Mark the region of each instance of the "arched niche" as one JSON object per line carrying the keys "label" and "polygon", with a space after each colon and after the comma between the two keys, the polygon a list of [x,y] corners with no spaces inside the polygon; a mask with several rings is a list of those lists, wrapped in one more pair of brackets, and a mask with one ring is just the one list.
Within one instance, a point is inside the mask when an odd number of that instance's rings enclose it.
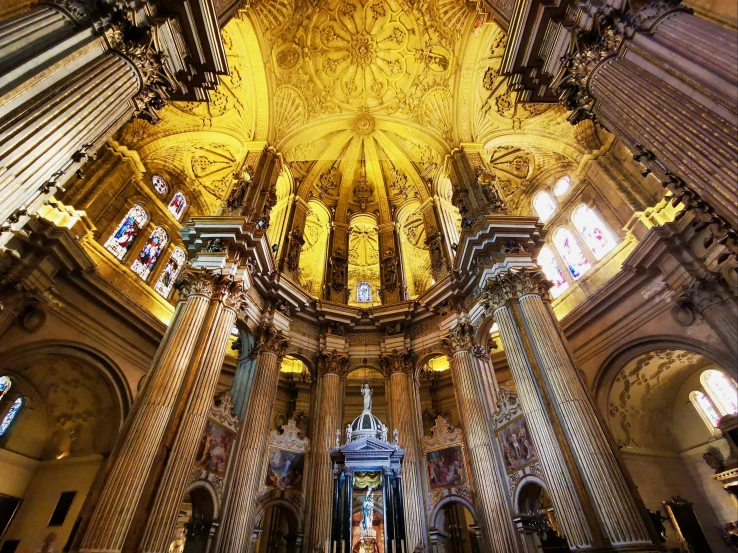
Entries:
{"label": "arched niche", "polygon": [[429,252],[425,243],[426,239],[426,231],[423,217],[419,209],[421,205],[417,202],[411,202],[404,205],[398,212],[396,217],[401,248],[405,279],[409,299],[415,299],[431,286],[432,282],[431,262]]}
{"label": "arched niche", "polygon": [[219,502],[218,495],[209,483],[205,481],[197,481],[188,487],[179,508],[179,513],[176,524],[173,541],[170,547],[171,553],[208,553],[211,544],[213,523],[218,519],[219,511]]}
{"label": "arched niche", "polygon": [[[350,222],[350,231],[348,257],[348,275],[349,305],[361,307],[366,307],[380,304],[379,292],[380,280],[380,264],[379,241],[376,219],[372,215],[362,214],[352,218]],[[369,301],[358,301],[363,299],[359,293],[359,283],[368,283],[371,293]]]}
{"label": "arched niche", "polygon": [[267,232],[270,244],[278,246],[277,257],[281,254],[282,250],[285,246],[285,238],[289,224],[290,214],[290,208],[294,197],[293,192],[293,188],[294,180],[290,171],[285,164],[276,181],[276,203],[270,213],[270,219],[269,228]]}
{"label": "arched niche", "polygon": [[270,553],[274,552],[285,553],[297,553],[302,540],[303,532],[301,517],[292,503],[282,500],[275,500],[267,503],[260,508],[257,514],[257,530],[258,536],[253,551],[257,553]]}
{"label": "arched niche", "polygon": [[429,518],[430,522],[430,532],[431,550],[442,550],[448,553],[473,553],[484,549],[476,512],[470,502],[461,496],[447,496],[435,506]]}
{"label": "arched niche", "polygon": [[450,368],[450,360],[444,352],[433,352],[419,357],[415,375],[415,384],[417,408],[422,417],[422,435],[430,435],[437,417],[442,417],[450,424],[455,427],[460,427],[461,423]]}
{"label": "arched niche", "polygon": [[331,216],[328,210],[323,203],[317,200],[312,200],[308,202],[309,210],[306,218],[303,236],[305,243],[302,248],[299,261],[300,285],[309,293],[316,297],[320,297],[323,285],[326,263],[327,250],[330,232]]}
{"label": "arched niche", "polygon": [[389,425],[389,415],[385,377],[380,369],[375,366],[366,365],[352,368],[346,377],[344,383],[343,416],[342,429],[360,415],[363,409],[363,397],[361,393],[361,388],[364,383],[368,383],[373,392],[372,399],[372,414],[381,420],[385,425]]}
{"label": "arched niche", "polygon": [[287,424],[290,419],[294,419],[297,426],[303,435],[307,435],[308,429],[313,379],[313,365],[305,356],[290,352],[281,360],[277,392],[272,410],[270,429],[280,433],[282,426]]}

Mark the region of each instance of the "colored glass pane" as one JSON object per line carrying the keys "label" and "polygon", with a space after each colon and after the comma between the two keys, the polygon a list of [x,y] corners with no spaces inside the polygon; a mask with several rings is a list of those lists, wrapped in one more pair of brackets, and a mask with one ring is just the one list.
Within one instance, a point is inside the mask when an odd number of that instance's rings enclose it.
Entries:
{"label": "colored glass pane", "polygon": [[131,269],[138,274],[142,279],[146,280],[159,257],[168,240],[168,236],[162,227],[157,227],[151,234],[147,242],[144,246],[136,259],[132,264]]}
{"label": "colored glass pane", "polygon": [[360,282],[357,284],[356,301],[358,302],[367,303],[372,301],[372,296],[371,287],[368,282]]}
{"label": "colored glass pane", "polygon": [[569,176],[564,176],[557,180],[552,189],[554,195],[558,197],[565,195],[569,191],[570,187],[571,180]]}
{"label": "colored glass pane", "polygon": [[180,248],[175,248],[157,281],[154,288],[159,294],[166,298],[168,297],[177,278],[186,260],[186,253]]}
{"label": "colored glass pane", "polygon": [[538,256],[538,262],[547,278],[554,286],[550,290],[553,297],[555,298],[568,288],[568,283],[563,273],[557,263],[552,250],[546,246],[544,246]]}
{"label": "colored glass pane", "polygon": [[533,206],[539,218],[544,222],[548,220],[557,208],[557,204],[553,197],[547,192],[539,192],[535,197],[533,201]]}
{"label": "colored glass pane", "polygon": [[3,375],[0,379],[0,401],[10,389],[12,385],[12,382],[9,377]]}
{"label": "colored glass pane", "polygon": [[153,186],[157,193],[161,195],[165,195],[169,193],[169,185],[163,177],[159,175],[153,175],[152,182]]}
{"label": "colored glass pane", "polygon": [[137,235],[146,222],[148,218],[143,208],[139,205],[134,205],[129,211],[117,229],[108,239],[104,246],[118,259],[122,260],[131,247]]}
{"label": "colored glass pane", "polygon": [[172,198],[168,206],[169,211],[174,215],[177,220],[180,219],[187,205],[187,202],[183,194],[178,191]]}
{"label": "colored glass pane", "polygon": [[690,395],[690,399],[697,410],[708,425],[713,428],[718,426],[720,417],[709,398],[703,393],[699,391],[693,391]]}
{"label": "colored glass pane", "polygon": [[738,400],[736,386],[735,382],[725,374],[717,370],[708,370],[703,373],[701,377],[701,381],[712,400],[722,415],[733,414],[738,414]]}
{"label": "colored glass pane", "polygon": [[575,238],[569,230],[562,228],[554,234],[554,242],[560,254],[566,263],[572,275],[575,279],[579,279],[583,275],[591,268],[591,264],[588,262]]}
{"label": "colored glass pane", "polygon": [[615,247],[615,241],[610,233],[605,227],[600,218],[592,209],[585,205],[581,205],[574,210],[572,214],[572,222],[585,241],[585,242],[597,259],[601,259]]}
{"label": "colored glass pane", "polygon": [[15,419],[18,413],[23,405],[23,398],[20,397],[15,400],[10,409],[3,418],[0,424],[0,437],[4,435],[7,431]]}

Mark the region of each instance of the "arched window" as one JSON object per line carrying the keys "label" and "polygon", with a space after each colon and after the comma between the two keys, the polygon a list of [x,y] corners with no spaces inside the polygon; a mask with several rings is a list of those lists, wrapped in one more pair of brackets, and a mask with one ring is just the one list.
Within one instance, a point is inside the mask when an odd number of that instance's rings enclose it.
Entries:
{"label": "arched window", "polygon": [[693,405],[705,423],[710,429],[711,431],[718,426],[720,417],[709,398],[703,393],[699,391],[692,391],[689,397]]}
{"label": "arched window", "polygon": [[738,401],[736,385],[735,381],[720,371],[716,370],[708,370],[703,372],[700,378],[701,382],[710,398],[721,415],[734,414],[738,414]]}
{"label": "arched window", "polygon": [[152,184],[154,188],[157,193],[163,196],[167,195],[169,192],[169,186],[167,182],[161,175],[156,174],[152,176]]}
{"label": "arched window", "polygon": [[357,284],[356,297],[356,301],[363,303],[370,303],[372,300],[372,296],[371,285],[367,282],[360,282]]}
{"label": "arched window", "polygon": [[187,205],[186,197],[180,192],[174,194],[168,206],[169,211],[174,215],[177,220],[181,220],[180,219]]}
{"label": "arched window", "polygon": [[8,376],[0,376],[0,401],[5,396],[12,386],[12,382]]}
{"label": "arched window", "polygon": [[162,227],[157,227],[152,233],[136,259],[132,264],[131,269],[138,274],[142,279],[146,280],[159,257],[168,240],[168,236]]}
{"label": "arched window", "polygon": [[554,286],[551,289],[551,293],[554,298],[558,297],[564,291],[568,288],[568,283],[563,273],[557,263],[554,254],[548,246],[544,246],[541,250],[538,257],[538,263],[541,267],[548,280],[552,282]]}
{"label": "arched window", "polygon": [[570,188],[571,180],[569,176],[563,176],[557,180],[552,189],[554,196],[559,197],[564,195],[568,192]]}
{"label": "arched window", "polygon": [[0,423],[0,437],[4,436],[7,432],[10,427],[15,420],[24,403],[24,398],[20,397],[15,400],[10,409],[5,415]]}
{"label": "arched window", "polygon": [[533,198],[533,206],[538,216],[542,222],[548,221],[556,209],[557,208],[557,204],[553,197],[547,191],[541,191]]}
{"label": "arched window", "polygon": [[572,213],[571,219],[575,227],[585,240],[585,242],[597,259],[601,259],[615,247],[616,243],[610,232],[606,228],[597,214],[592,209],[585,205],[579,205]]}
{"label": "arched window", "polygon": [[553,242],[566,263],[573,277],[578,279],[592,267],[585,257],[578,243],[570,231],[564,228],[560,228],[554,235]]}
{"label": "arched window", "polygon": [[154,287],[157,292],[165,298],[168,298],[174,284],[187,258],[186,253],[181,248],[177,247],[172,253],[167,263],[159,277]]}
{"label": "arched window", "polygon": [[118,259],[122,260],[131,247],[136,237],[148,219],[146,212],[140,205],[136,204],[130,209],[117,229],[108,239],[104,246]]}

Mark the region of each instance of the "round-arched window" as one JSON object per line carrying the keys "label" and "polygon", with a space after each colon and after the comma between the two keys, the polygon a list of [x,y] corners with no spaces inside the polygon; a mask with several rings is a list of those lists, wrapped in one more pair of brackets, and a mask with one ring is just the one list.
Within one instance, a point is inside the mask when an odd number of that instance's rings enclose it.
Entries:
{"label": "round-arched window", "polygon": [[542,222],[548,221],[557,208],[557,204],[553,197],[547,191],[541,191],[533,198],[533,206],[538,216]]}
{"label": "round-arched window", "polygon": [[565,195],[570,189],[571,180],[569,176],[563,176],[557,180],[552,189],[554,196],[559,197]]}
{"label": "round-arched window", "polygon": [[7,376],[0,376],[0,401],[5,396],[12,386],[12,380]]}

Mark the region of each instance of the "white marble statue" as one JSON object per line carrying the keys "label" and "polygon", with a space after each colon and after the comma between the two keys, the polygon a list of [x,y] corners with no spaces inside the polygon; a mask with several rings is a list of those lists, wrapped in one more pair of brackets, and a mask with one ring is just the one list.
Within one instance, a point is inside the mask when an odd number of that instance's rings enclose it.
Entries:
{"label": "white marble statue", "polygon": [[369,383],[364,383],[361,389],[361,393],[364,399],[364,403],[363,412],[370,412],[372,407],[372,397],[373,393],[371,389],[368,384]]}
{"label": "white marble statue", "polygon": [[384,423],[381,427],[380,432],[380,439],[385,442],[386,442],[388,437],[388,428]]}
{"label": "white marble statue", "polygon": [[399,446],[399,433],[398,429],[394,429],[393,432],[393,440],[392,444],[395,446]]}
{"label": "white marble statue", "polygon": [[347,424],[346,431],[346,443],[347,443],[351,442],[352,436],[352,429],[351,424]]}
{"label": "white marble statue", "polygon": [[373,535],[373,518],[374,504],[372,492],[373,488],[368,486],[366,494],[362,501],[362,518],[361,527],[362,531],[360,535],[365,536]]}
{"label": "white marble statue", "polygon": [[336,430],[335,446],[337,450],[341,445],[340,443],[341,433],[340,428]]}

